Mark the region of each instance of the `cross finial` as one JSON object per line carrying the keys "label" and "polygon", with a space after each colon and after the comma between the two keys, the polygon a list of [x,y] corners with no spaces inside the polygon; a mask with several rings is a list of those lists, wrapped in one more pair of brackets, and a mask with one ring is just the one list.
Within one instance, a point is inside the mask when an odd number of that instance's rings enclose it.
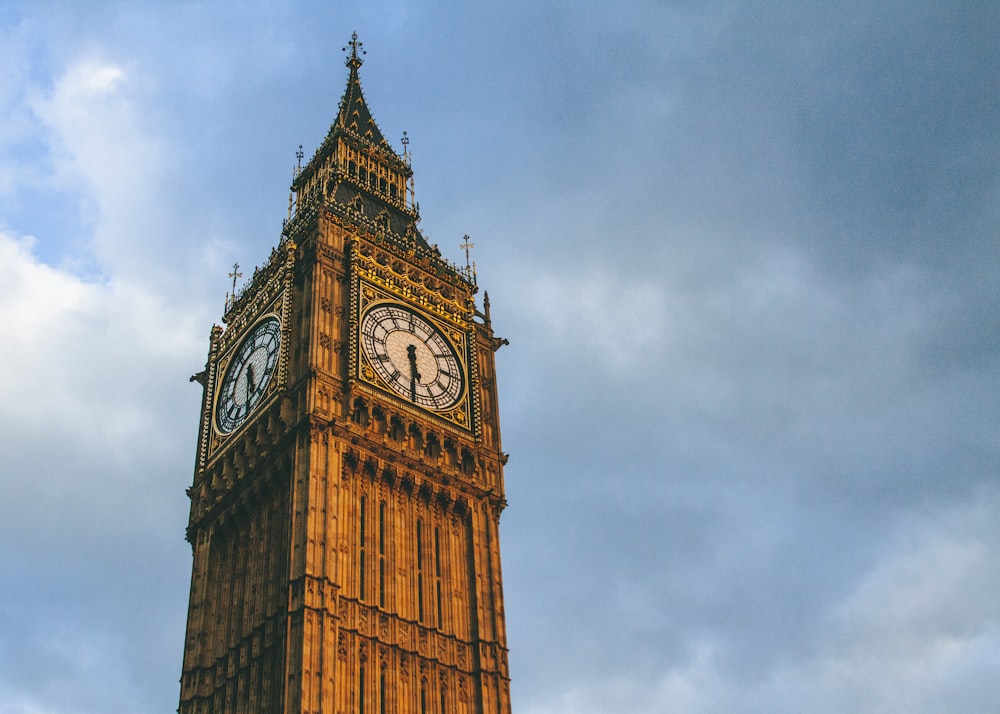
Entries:
{"label": "cross finial", "polygon": [[233,286],[232,290],[234,297],[236,292],[236,283],[238,278],[242,277],[242,273],[239,271],[239,267],[238,263],[234,263],[233,270],[228,276],[233,279]]}
{"label": "cross finial", "polygon": [[464,243],[458,246],[465,251],[466,263],[466,270],[471,271],[472,266],[470,262],[470,249],[474,247],[474,243],[470,242],[470,237],[466,234],[464,237]]}
{"label": "cross finial", "polygon": [[[358,56],[366,54],[363,48],[363,43],[359,41],[356,30],[352,35],[351,39],[348,45],[351,49],[350,55],[346,63],[350,67],[359,67],[364,61]],[[345,46],[341,51],[347,51],[347,46]]]}
{"label": "cross finial", "polygon": [[303,150],[303,146],[300,144],[297,151],[296,151],[295,155],[297,159],[297,168],[301,171],[301,161],[304,156]]}
{"label": "cross finial", "polygon": [[476,268],[475,263],[470,261],[470,249],[474,247],[474,245],[471,241],[467,233],[464,237],[464,243],[459,246],[461,248],[465,250],[466,264],[463,274],[475,284],[476,278]]}

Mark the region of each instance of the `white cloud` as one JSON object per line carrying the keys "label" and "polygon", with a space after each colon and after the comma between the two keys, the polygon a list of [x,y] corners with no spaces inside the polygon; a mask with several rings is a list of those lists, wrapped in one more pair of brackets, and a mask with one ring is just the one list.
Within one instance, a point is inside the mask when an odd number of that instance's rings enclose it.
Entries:
{"label": "white cloud", "polygon": [[9,511],[0,526],[0,542],[17,543],[33,538],[52,544],[71,537],[75,544],[61,551],[63,559],[79,548],[95,553],[112,552],[122,532],[153,534],[148,529],[159,519],[170,519],[189,474],[199,392],[186,378],[204,362],[206,316],[164,303],[162,298],[120,281],[93,283],[41,263],[31,254],[31,242],[0,233],[0,309],[7,316],[3,348],[4,371],[0,372],[0,457],[4,463],[0,483]]}
{"label": "white cloud", "polygon": [[[184,485],[189,482],[200,388],[186,380],[204,362],[208,318],[138,286],[115,280],[92,282],[38,261],[31,240],[0,233],[0,311],[6,314],[0,376],[0,484],[6,513],[0,521],[0,553],[10,565],[0,617],[0,691],[9,711],[135,711],[148,691],[144,666],[174,667],[183,629],[181,591],[162,586],[184,582],[187,549],[182,539],[185,508]],[[111,689],[88,690],[79,683],[91,680],[97,667],[120,683]],[[130,598],[131,607],[119,607],[120,598]],[[146,622],[154,610],[157,624]]]}
{"label": "white cloud", "polygon": [[929,696],[950,692],[958,703],[965,683],[976,679],[985,662],[1000,664],[1000,605],[995,596],[1000,587],[1000,565],[994,555],[1000,542],[993,522],[996,493],[984,493],[982,501],[940,514],[931,521],[913,519],[899,528],[881,560],[832,615],[832,625],[836,628],[839,654],[825,662],[823,669],[831,690],[866,692],[868,701],[881,702],[884,712],[909,702],[904,708],[911,711]]}
{"label": "white cloud", "polygon": [[112,63],[90,60],[80,60],[66,69],[49,91],[36,97],[32,105],[35,112],[48,130],[62,181],[72,184],[82,181],[101,198],[111,199],[135,188],[135,179],[149,180],[149,175],[136,169],[149,169],[151,160],[158,159],[156,147],[141,130],[142,116],[129,92],[133,90],[125,69]]}
{"label": "white cloud", "polygon": [[871,565],[842,600],[815,614],[811,646],[796,660],[780,664],[753,688],[749,699],[745,690],[727,706],[704,711],[863,712],[890,714],[901,711],[931,714],[942,711],[991,712],[984,703],[1000,696],[1000,685],[991,674],[1000,663],[1000,610],[995,595],[1000,585],[1000,566],[992,555],[999,545],[993,519],[999,494],[991,491],[948,512],[902,519]]}
{"label": "white cloud", "polygon": [[517,294],[521,305],[511,309],[533,318],[542,334],[535,336],[565,353],[561,359],[575,361],[581,366],[600,365],[611,372],[620,373],[662,351],[668,312],[663,288],[643,278],[590,268],[576,272],[558,273],[550,272],[535,274],[527,289]]}
{"label": "white cloud", "polygon": [[31,254],[33,241],[0,234],[0,308],[7,317],[7,336],[4,359],[7,367],[0,375],[0,408],[20,421],[38,422],[54,414],[71,414],[75,419],[83,416],[74,400],[74,389],[66,382],[80,373],[71,366],[84,353],[74,346],[86,344],[86,323],[102,301],[100,287],[37,262]]}
{"label": "white cloud", "polygon": [[[0,375],[0,413],[20,424],[92,424],[95,408],[104,411],[100,429],[111,429],[110,440],[124,437],[123,429],[142,431],[149,425],[135,421],[150,404],[142,398],[142,384],[167,365],[193,359],[203,349],[197,324],[201,315],[184,314],[163,303],[163,298],[121,281],[88,282],[68,272],[40,263],[31,252],[33,241],[0,233],[0,307],[6,315],[5,362],[9,367]],[[131,405],[122,416],[122,406]]]}
{"label": "white cloud", "polygon": [[[193,248],[210,253],[214,242],[203,234],[198,238],[185,226],[190,208],[184,205],[183,146],[174,146],[155,108],[159,100],[153,78],[144,75],[131,63],[85,57],[70,63],[50,88],[35,90],[31,107],[41,127],[39,140],[47,146],[51,165],[50,188],[61,190],[69,201],[75,201],[86,237],[83,245],[77,245],[73,258],[85,265],[93,261],[99,273],[137,282],[142,281],[166,288],[180,276],[190,279]],[[46,236],[47,241],[66,240],[58,236]]]}
{"label": "white cloud", "polygon": [[710,714],[752,712],[836,714],[843,712],[935,714],[942,711],[987,712],[1000,695],[1000,685],[992,674],[1000,663],[1000,608],[995,597],[1000,585],[1000,565],[993,555],[1000,545],[993,517],[1000,494],[991,491],[946,513],[903,518],[871,566],[840,601],[813,612],[804,648],[775,659],[774,652],[760,651],[760,661],[772,664],[750,676],[732,671],[733,659],[723,639],[707,633],[688,643],[681,658],[640,663],[631,673],[616,669],[567,679],[545,690],[546,697],[526,701],[529,714],[554,711],[581,714],[615,711],[651,713]]}
{"label": "white cloud", "polygon": [[[663,712],[686,714],[745,711],[749,710],[733,704],[727,683],[720,675],[717,660],[717,646],[708,639],[690,644],[687,660],[673,668],[658,668],[655,662],[641,672],[624,672],[620,670],[575,681],[570,687],[554,687],[549,691],[555,694],[555,698],[528,702],[525,714],[546,714],[553,711],[562,714],[596,714],[625,711],[641,714],[659,714]],[[651,679],[646,678],[650,669],[659,670],[659,674]]]}
{"label": "white cloud", "polygon": [[[33,108],[43,125],[53,158],[54,180],[61,188],[73,190],[86,204],[85,214],[96,228],[93,246],[99,259],[108,262],[114,257],[114,245],[127,229],[119,223],[134,216],[134,209],[128,210],[129,205],[146,208],[151,202],[143,199],[148,183],[156,177],[159,163],[158,150],[139,129],[140,119],[128,93],[129,87],[124,69],[112,64],[85,60],[67,68],[48,93],[34,99]],[[116,268],[113,262],[105,268]]]}

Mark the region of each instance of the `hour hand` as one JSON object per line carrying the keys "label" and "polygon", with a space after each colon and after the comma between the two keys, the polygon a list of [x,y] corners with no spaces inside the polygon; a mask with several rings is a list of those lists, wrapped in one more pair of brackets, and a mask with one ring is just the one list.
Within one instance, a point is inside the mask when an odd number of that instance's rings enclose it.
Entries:
{"label": "hour hand", "polygon": [[247,365],[247,400],[249,400],[255,391],[256,389],[254,382],[253,368],[252,365]]}

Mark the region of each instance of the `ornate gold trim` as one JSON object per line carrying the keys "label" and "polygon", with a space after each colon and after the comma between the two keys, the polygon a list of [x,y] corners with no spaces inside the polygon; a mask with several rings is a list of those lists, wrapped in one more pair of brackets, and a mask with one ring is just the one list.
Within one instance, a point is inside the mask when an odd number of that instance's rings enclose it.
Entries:
{"label": "ornate gold trim", "polygon": [[[472,331],[456,319],[450,311],[430,310],[419,298],[415,290],[402,290],[396,281],[385,284],[375,283],[368,279],[371,273],[357,269],[352,286],[350,369],[351,377],[380,397],[387,397],[420,414],[432,416],[466,432],[472,431],[474,424],[474,412],[473,401],[474,387],[473,376],[478,372],[473,368]],[[360,325],[363,315],[370,309],[380,304],[391,304],[400,305],[419,314],[443,334],[455,350],[463,372],[462,394],[458,402],[451,408],[439,411],[414,405],[402,398],[388,385],[383,382],[375,370],[369,365],[361,347]]]}

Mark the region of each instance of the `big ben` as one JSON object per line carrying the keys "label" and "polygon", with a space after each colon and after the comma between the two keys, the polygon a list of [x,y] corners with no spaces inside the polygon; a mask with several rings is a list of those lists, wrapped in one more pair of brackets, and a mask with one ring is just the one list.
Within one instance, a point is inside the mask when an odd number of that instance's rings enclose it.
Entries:
{"label": "big ben", "polygon": [[360,84],[361,48],[355,34],[347,50],[348,83],[329,134],[294,178],[292,207],[276,247],[240,293],[227,300],[223,327],[212,328],[206,370],[197,376],[204,389],[187,537],[193,548],[193,564],[179,707],[180,714],[388,714],[510,713],[510,697],[499,544],[499,517],[505,505],[494,354],[505,341],[493,335],[487,295],[478,308],[475,271],[449,262],[420,233],[408,153],[397,154],[382,135],[367,106]]}

